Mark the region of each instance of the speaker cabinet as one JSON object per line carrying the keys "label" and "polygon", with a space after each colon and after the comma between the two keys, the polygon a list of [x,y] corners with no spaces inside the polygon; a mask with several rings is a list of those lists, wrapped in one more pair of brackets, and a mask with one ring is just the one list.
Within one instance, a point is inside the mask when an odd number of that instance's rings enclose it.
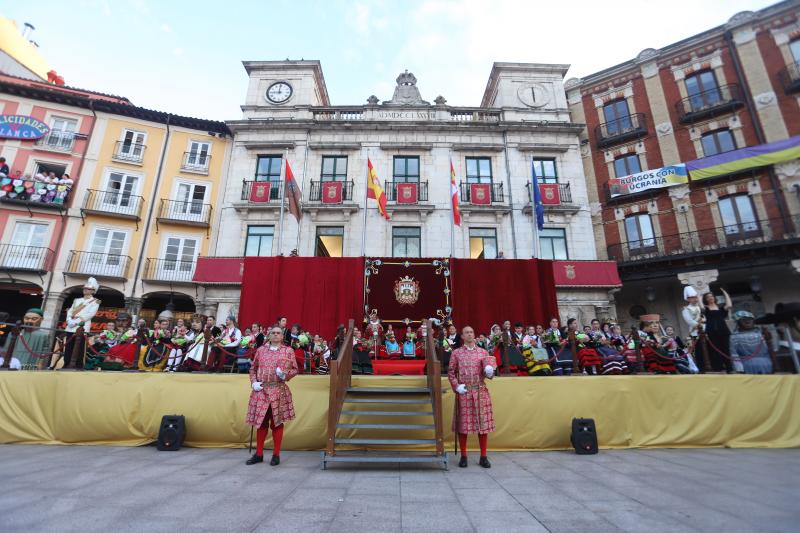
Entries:
{"label": "speaker cabinet", "polygon": [[598,444],[595,423],[593,419],[573,418],[572,423],[571,442],[577,455],[589,455],[598,453]]}
{"label": "speaker cabinet", "polygon": [[185,417],[182,415],[166,415],[162,417],[157,443],[157,449],[160,451],[176,451],[180,449],[184,441],[186,432]]}

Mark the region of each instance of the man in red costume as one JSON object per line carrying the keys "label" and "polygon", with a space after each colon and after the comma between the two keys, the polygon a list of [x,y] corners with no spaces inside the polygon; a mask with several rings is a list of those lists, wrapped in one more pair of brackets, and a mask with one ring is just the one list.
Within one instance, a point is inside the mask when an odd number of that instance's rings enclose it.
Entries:
{"label": "man in red costume", "polygon": [[257,428],[257,446],[256,453],[246,461],[247,466],[263,462],[263,451],[268,429],[267,423],[272,432],[274,446],[270,465],[274,466],[280,464],[280,450],[285,422],[295,418],[291,392],[286,382],[298,374],[298,369],[294,352],[290,347],[283,344],[283,331],[277,324],[269,329],[269,342],[257,350],[249,373],[252,389],[248,407],[246,422]]}
{"label": "man in red costume", "polygon": [[457,393],[453,423],[453,430],[458,436],[461,455],[459,467],[467,467],[467,434],[477,432],[480,446],[480,467],[491,468],[487,455],[488,433],[495,430],[491,398],[484,380],[493,378],[497,365],[495,358],[489,355],[487,351],[477,346],[473,328],[467,326],[462,329],[463,346],[453,351],[451,355],[448,370],[448,377],[453,391]]}

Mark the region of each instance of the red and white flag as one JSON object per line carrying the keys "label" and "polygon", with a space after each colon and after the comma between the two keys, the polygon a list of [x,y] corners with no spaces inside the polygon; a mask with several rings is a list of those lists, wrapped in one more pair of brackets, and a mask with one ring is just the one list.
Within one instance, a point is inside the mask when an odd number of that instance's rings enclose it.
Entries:
{"label": "red and white flag", "polygon": [[460,227],[461,219],[459,205],[459,197],[460,193],[456,178],[455,168],[451,159],[451,194],[453,218],[453,224]]}
{"label": "red and white flag", "polygon": [[287,199],[289,212],[299,221],[302,217],[301,202],[301,193],[290,166],[287,157],[285,167],[285,195]]}

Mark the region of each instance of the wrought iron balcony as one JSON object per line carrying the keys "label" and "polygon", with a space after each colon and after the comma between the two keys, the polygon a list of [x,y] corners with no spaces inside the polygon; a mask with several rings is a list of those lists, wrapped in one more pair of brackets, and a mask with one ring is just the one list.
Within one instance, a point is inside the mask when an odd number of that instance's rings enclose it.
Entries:
{"label": "wrought iron balcony", "polygon": [[[421,181],[419,182],[409,182],[412,183],[416,183],[417,187],[417,202],[428,202],[428,181]],[[386,181],[386,189],[387,201],[392,202],[397,202],[397,185],[401,183],[407,183],[405,182]]]}
{"label": "wrought iron balcony", "polygon": [[206,227],[210,226],[212,210],[213,209],[211,205],[198,200],[181,201],[165,199],[161,199],[161,201],[157,219],[159,223],[170,223]]}
{"label": "wrought iron balcony", "polygon": [[139,143],[133,143],[122,141],[116,141],[115,150],[112,158],[116,161],[138,165],[142,164],[145,151],[146,145]]}
{"label": "wrought iron balcony", "polygon": [[65,211],[73,189],[75,185],[70,186],[58,184],[45,183],[33,180],[22,180],[23,182],[18,191],[16,186],[10,191],[3,191],[3,195],[0,198],[0,202],[24,206],[29,209],[32,208],[40,208],[50,210]]}
{"label": "wrought iron balcony", "polygon": [[36,146],[44,149],[63,152],[71,152],[74,146],[75,136],[74,132],[69,132],[58,130],[51,130],[48,134],[36,141]]}
{"label": "wrought iron balcony", "polygon": [[52,269],[52,264],[54,252],[51,249],[43,247],[33,247],[25,245],[4,244],[0,244],[0,269],[8,271],[14,271],[44,273]]}
{"label": "wrought iron balcony", "polygon": [[[327,183],[329,182],[315,181],[311,181],[308,200],[311,202],[322,202],[322,195],[323,183]],[[342,201],[351,202],[353,198],[354,181],[343,181],[342,184]]]}
{"label": "wrought iron balcony", "polygon": [[105,191],[88,189],[81,210],[82,216],[86,214],[92,214],[139,221],[141,218],[141,212],[144,201],[143,197],[131,194],[121,191]]}
{"label": "wrought iron balcony", "polygon": [[633,264],[647,262],[673,261],[685,258],[702,255],[712,255],[734,250],[742,250],[772,246],[782,246],[788,241],[796,241],[800,244],[800,233],[798,227],[800,215],[793,218],[777,218],[723,226],[676,234],[624,242],[607,247],[609,259],[624,264]]}
{"label": "wrought iron balcony", "polygon": [[595,127],[594,133],[598,148],[602,148],[616,144],[626,142],[646,136],[648,132],[646,122],[646,118],[644,113],[633,113],[608,122],[602,123]]}
{"label": "wrought iron balcony", "polygon": [[[243,180],[242,185],[241,200],[245,201],[260,202],[273,204],[280,203],[282,196],[283,183],[278,181],[247,180]],[[268,196],[265,193],[264,200],[257,200],[253,188],[265,186],[270,187]]]}
{"label": "wrought iron balcony", "polygon": [[114,254],[72,250],[69,254],[64,270],[64,274],[72,275],[91,276],[108,279],[121,280],[127,279],[131,260],[129,256]]}
{"label": "wrought iron balcony", "polygon": [[[559,193],[559,204],[571,204],[572,200],[570,184],[568,183],[559,183],[553,185],[558,185]],[[532,183],[528,182],[526,186],[528,194],[528,201],[533,204],[533,198]],[[556,205],[552,203],[548,204],[543,198],[544,207]],[[549,184],[541,183],[538,185],[547,185]]]}
{"label": "wrought iron balcony", "polygon": [[182,171],[207,175],[209,171],[211,156],[210,154],[199,152],[184,152],[181,168]]}
{"label": "wrought iron balcony", "polygon": [[691,123],[706,119],[729,112],[744,106],[744,99],[740,87],[736,84],[730,84],[706,90],[681,100],[675,105],[681,123]]}
{"label": "wrought iron balcony", "polygon": [[[492,182],[490,184],[491,197],[490,199],[491,203],[500,203],[504,202],[504,193],[503,184],[501,183]],[[473,182],[466,182],[462,181],[460,184],[460,202],[472,203],[470,185],[477,184]]]}
{"label": "wrought iron balcony", "polygon": [[800,63],[795,62],[788,65],[779,71],[778,75],[785,92],[789,94],[800,92]]}
{"label": "wrought iron balcony", "polygon": [[185,260],[158,258],[147,258],[145,264],[142,279],[146,281],[159,281],[183,283],[191,283],[193,278],[196,262],[195,260]]}

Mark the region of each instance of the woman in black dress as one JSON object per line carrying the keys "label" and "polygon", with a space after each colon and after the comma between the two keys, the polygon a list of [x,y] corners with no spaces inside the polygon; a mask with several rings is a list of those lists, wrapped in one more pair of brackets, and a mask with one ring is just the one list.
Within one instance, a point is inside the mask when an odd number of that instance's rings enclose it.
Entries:
{"label": "woman in black dress", "polygon": [[[721,289],[725,302],[719,306],[714,294],[710,292],[704,294],[702,299],[703,313],[706,319],[705,330],[708,341],[707,351],[712,371],[726,371],[730,373],[733,369],[729,354],[730,350],[729,341],[731,333],[727,325],[726,320],[729,316],[732,303],[729,295],[725,290]],[[718,353],[722,351],[725,355]]]}

